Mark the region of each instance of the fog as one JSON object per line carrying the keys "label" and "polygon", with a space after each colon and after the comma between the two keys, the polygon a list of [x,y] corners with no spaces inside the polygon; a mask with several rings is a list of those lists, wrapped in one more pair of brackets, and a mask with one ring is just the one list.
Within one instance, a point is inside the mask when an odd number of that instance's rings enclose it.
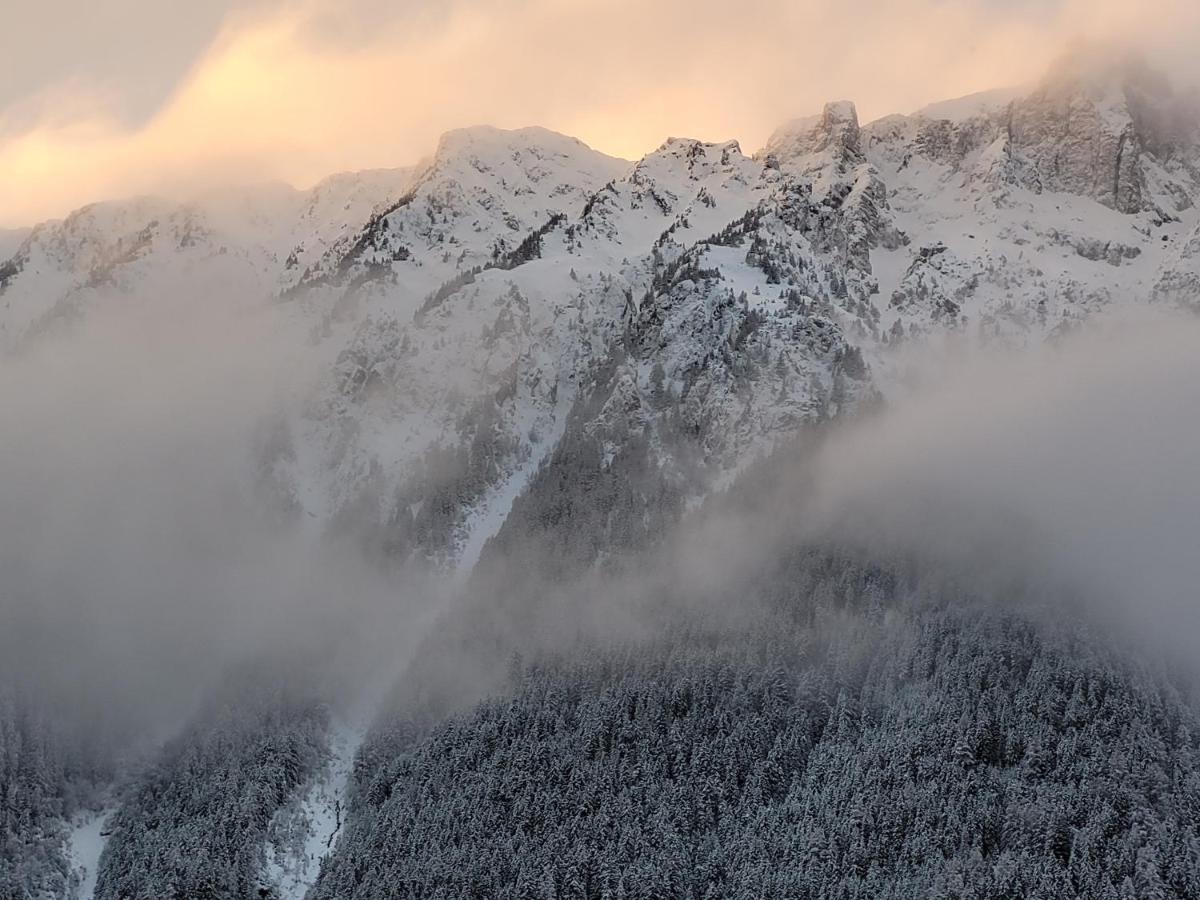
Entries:
{"label": "fog", "polygon": [[310,348],[290,329],[281,308],[238,299],[195,298],[184,294],[156,302],[114,301],[88,319],[0,365],[0,672],[80,714],[154,739],[172,731],[218,682],[226,668],[265,657],[303,673],[331,697],[351,703],[378,677],[370,654],[385,646],[393,659],[416,641],[431,589],[385,575],[345,548],[329,546],[285,516],[257,476],[269,426],[295,407],[316,374]]}
{"label": "fog", "polygon": [[1123,615],[1124,624],[1147,626],[1163,637],[1182,638],[1191,649],[1200,633],[1200,416],[1200,317],[1152,309],[1102,316],[1060,342],[1030,353],[988,351],[917,361],[913,393],[895,402],[883,415],[839,433],[822,451],[815,474],[817,511],[833,535],[913,552],[977,569],[1037,565],[1034,573],[1072,589],[1098,609]]}
{"label": "fog", "polygon": [[[353,704],[388,687],[430,635],[448,625],[452,587],[382,567],[282,516],[255,479],[264,427],[295,409],[320,371],[278,307],[236,302],[200,304],[177,298],[172,303],[118,305],[0,365],[0,668],[79,715],[151,740],[171,733],[231,666],[255,659],[280,661],[339,703]],[[746,580],[780,554],[805,543],[839,546],[878,560],[915,559],[996,603],[1014,602],[1033,585],[1040,601],[1174,652],[1193,652],[1200,629],[1200,417],[1200,317],[1144,309],[1101,318],[1054,344],[1019,351],[942,346],[913,349],[891,363],[902,375],[881,410],[817,430],[740,489],[743,500],[694,517],[640,565],[613,578],[589,575],[581,585],[555,585],[550,605],[527,606],[531,572],[516,581],[500,567],[472,582],[467,609],[500,652],[546,650],[571,640],[643,636],[669,618],[698,614],[735,624],[743,612]],[[438,667],[477,693],[496,675],[470,651]]]}
{"label": "fog", "polygon": [[892,380],[883,406],[850,419],[817,425],[781,445],[773,458],[746,465],[746,474],[725,497],[717,496],[691,517],[643,565],[552,592],[552,599],[530,614],[523,599],[539,592],[529,584],[529,559],[499,566],[476,586],[484,601],[472,610],[515,647],[544,651],[576,638],[638,638],[694,617],[709,626],[734,628],[759,612],[750,584],[798,548],[828,548],[874,565],[914,569],[958,598],[1040,617],[1081,621],[1127,649],[1192,660],[1200,634],[1200,417],[1200,317],[1188,312],[1142,307],[1103,314],[1057,341],[1034,347],[980,347],[960,338],[911,345],[888,361]]}
{"label": "fog", "polygon": [[1182,656],[1193,655],[1200,636],[1200,338],[1200,318],[1191,313],[1143,307],[1101,315],[1058,341],[1031,348],[977,347],[959,339],[908,348],[893,364],[898,373],[881,409],[821,431],[806,450],[771,469],[732,515],[718,515],[687,534],[674,551],[670,578],[690,592],[714,594],[725,600],[750,571],[802,542],[839,547],[876,561],[914,560],[988,602],[1038,604]]}

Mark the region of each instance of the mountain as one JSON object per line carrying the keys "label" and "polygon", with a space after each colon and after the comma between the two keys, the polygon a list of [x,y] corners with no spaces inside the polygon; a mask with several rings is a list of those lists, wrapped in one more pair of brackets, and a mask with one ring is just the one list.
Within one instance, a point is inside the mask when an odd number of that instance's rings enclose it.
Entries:
{"label": "mountain", "polygon": [[[451,268],[443,253],[438,278],[413,316],[394,305],[412,292],[399,279],[359,292],[362,250],[347,254],[342,298],[360,296],[365,316],[352,330],[304,443],[332,448],[313,469],[288,476],[296,484],[326,483],[310,506],[322,518],[368,505],[389,546],[418,545],[442,559],[472,561],[512,499],[547,455],[587,393],[593,412],[571,426],[601,445],[616,446],[630,433],[643,436],[681,497],[698,497],[796,427],[888,390],[893,347],[903,341],[952,331],[983,341],[1040,342],[1114,302],[1188,302],[1195,279],[1196,132],[1164,137],[1146,110],[1171,105],[1161,84],[1150,94],[1141,71],[1121,71],[1123,101],[1068,72],[1055,71],[1029,95],[957,120],[918,114],[859,126],[853,104],[842,102],[780,128],[761,153],[748,157],[735,145],[672,139],[576,206],[544,217],[522,244],[473,254]],[[452,473],[452,486],[415,487],[408,477],[417,459]],[[1042,123],[1066,116],[1074,135],[1057,162]],[[394,280],[427,263],[428,251],[403,245],[406,259],[389,263]],[[1111,151],[1073,159],[1078,147],[1109,146]]]}
{"label": "mountain", "polygon": [[633,165],[543,129],[468,128],[446,134],[431,159],[416,169],[338,175],[304,193],[276,187],[187,207],[151,199],[95,205],[33,230],[0,270],[0,336],[11,351],[119,293],[160,298],[187,283],[197,296],[214,291],[285,301],[330,363],[304,414],[286,423],[290,456],[265,462],[298,511],[392,553],[419,553],[446,565],[471,565],[517,495],[562,438],[572,409],[591,403],[595,419],[574,424],[603,444],[605,430],[643,435],[681,498],[698,497],[796,427],[888,391],[892,350],[900,342],[945,332],[1025,344],[1063,332],[1097,310],[1117,302],[1194,302],[1200,177],[1196,106],[1139,61],[1080,53],[1061,61],[1033,90],[1011,98],[997,92],[861,125],[852,102],[829,103],[819,115],[788,122],[752,157],[737,146],[673,138]]}
{"label": "mountain", "polygon": [[[353,286],[394,305],[398,298],[420,297],[462,272],[490,264],[516,249],[529,234],[553,217],[577,212],[594,192],[623,169],[624,163],[597,153],[576,140],[537,127],[508,132],[484,126],[453,131],[443,136],[433,157],[406,192],[328,250],[305,269],[296,286],[304,290],[323,285]],[[387,286],[372,292],[371,288],[383,279]],[[411,307],[401,307],[400,312],[411,313]]]}
{"label": "mountain", "polygon": [[[955,587],[897,562],[796,547],[732,591],[765,617],[730,640],[688,623],[653,647],[512,662],[512,643],[485,631],[499,621],[534,649],[569,584],[636,566],[721,499],[760,483],[797,436],[884,403],[904,386],[906,350],[951,336],[970,346],[1037,347],[1115,305],[1200,305],[1200,105],[1137,60],[1078,52],[1029,89],[987,92],[863,124],[848,100],[783,124],[755,154],[735,143],[672,138],[636,162],[614,159],[546,129],[467,128],[445,134],[431,158],[412,168],[335,175],[306,192],[273,185],[184,204],[149,198],[93,205],[0,242],[0,353],[19,355],[121,304],[199,304],[216,294],[279,315],[281,337],[311,361],[317,376],[270,417],[271,437],[254,450],[261,485],[290,520],[366,555],[374,567],[452,573],[471,595],[451,638],[433,640],[406,678],[461,665],[514,670],[503,698],[428,712],[436,691],[423,683],[379,721],[359,754],[345,806],[321,793],[350,753],[325,708],[298,689],[258,698],[239,715],[207,709],[120,801],[96,896],[154,893],[274,896],[315,886],[313,896],[641,896],[651,882],[661,896],[971,896],[963,885],[987,883],[990,896],[1196,896],[1197,713],[1173,681],[1072,632],[1045,634],[1021,618],[979,612]],[[13,700],[0,708],[0,760],[37,789],[38,814],[5,807],[9,843],[48,896],[61,896],[72,876],[57,847],[84,785],[113,778],[72,744],[35,773],[23,748],[58,746],[37,719]],[[35,883],[16,865],[0,869],[0,888]],[[188,857],[203,818],[205,857]]]}

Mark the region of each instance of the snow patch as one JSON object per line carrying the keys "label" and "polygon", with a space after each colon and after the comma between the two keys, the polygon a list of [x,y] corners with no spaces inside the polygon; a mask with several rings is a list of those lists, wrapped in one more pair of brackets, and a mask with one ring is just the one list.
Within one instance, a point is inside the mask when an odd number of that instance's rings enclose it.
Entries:
{"label": "snow patch", "polygon": [[108,836],[104,828],[109,818],[116,810],[116,806],[107,806],[98,810],[90,810],[77,814],[71,822],[67,840],[66,853],[70,868],[73,888],[72,897],[76,900],[90,900],[94,896],[98,873],[98,864]]}
{"label": "snow patch", "polygon": [[322,859],[330,853],[344,823],[347,805],[347,791],[357,751],[366,734],[366,727],[335,721],[330,728],[330,758],[301,798],[278,813],[273,821],[266,850],[265,883],[274,886],[280,900],[302,900],[317,880]]}
{"label": "snow patch", "polygon": [[[552,434],[542,437],[531,445],[529,458],[481,502],[469,518],[466,527],[466,538],[461,549],[456,571],[459,578],[465,580],[474,568],[487,541],[498,532],[506,519],[516,498],[523,492],[537,471],[561,438],[566,426],[567,417],[575,396],[574,390],[559,390],[554,415],[554,429]],[[526,411],[526,420],[532,417],[532,411]]]}
{"label": "snow patch", "polygon": [[1009,103],[1025,95],[1029,90],[1028,86],[1017,86],[987,90],[929,104],[916,111],[915,116],[933,120],[944,120],[960,124],[976,117],[983,116],[1006,107]]}

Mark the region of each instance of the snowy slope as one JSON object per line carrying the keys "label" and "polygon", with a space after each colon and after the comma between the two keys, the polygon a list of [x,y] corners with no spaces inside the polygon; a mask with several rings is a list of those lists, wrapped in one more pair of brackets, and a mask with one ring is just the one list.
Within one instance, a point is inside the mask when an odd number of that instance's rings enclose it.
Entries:
{"label": "snowy slope", "polygon": [[299,284],[311,290],[334,288],[343,299],[346,287],[396,314],[411,315],[417,301],[461,272],[487,265],[517,248],[529,233],[556,216],[579,211],[590,195],[626,168],[628,164],[595,151],[578,141],[537,127],[508,131],[485,126],[455,130],[443,136],[431,161],[418,173],[408,192],[338,241],[304,271]]}
{"label": "snowy slope", "polygon": [[1022,341],[1052,335],[1111,303],[1154,300],[1160,285],[1188,284],[1188,240],[1196,227],[1200,182],[1195,124],[1185,113],[1172,116],[1174,138],[1164,144],[1163,125],[1151,114],[1175,103],[1169,92],[1139,68],[1093,69],[1064,63],[1031,93],[1002,108],[955,120],[932,118],[929,111],[912,117],[890,117],[867,126],[866,153],[889,187],[889,203],[895,223],[910,241],[905,247],[875,252],[872,263],[879,274],[884,321],[892,335],[911,335],[951,327],[975,336]]}
{"label": "snowy slope", "polygon": [[270,827],[263,881],[274,889],[279,900],[302,900],[316,881],[321,862],[331,851],[342,827],[348,806],[347,790],[353,769],[355,755],[366,731],[366,725],[352,726],[344,722],[334,722],[331,728],[328,760],[300,797],[276,814]]}
{"label": "snowy slope", "polygon": [[[563,432],[564,398],[595,406],[594,418],[571,427],[599,435],[612,447],[633,433],[646,436],[669,465],[679,432],[697,434],[684,490],[703,492],[804,421],[844,411],[889,385],[892,345],[946,331],[1019,343],[1042,340],[1112,303],[1193,296],[1195,136],[1187,132],[1166,151],[1143,113],[1173,103],[1167,93],[1147,95],[1141,70],[1122,66],[1099,72],[1056,71],[1029,94],[1004,103],[998,94],[860,127],[853,105],[843,101],[783,126],[756,157],[745,157],[737,146],[673,138],[588,199],[581,211],[536,230],[536,250],[507,265],[481,271],[428,297],[411,322],[402,315],[369,318],[357,329],[339,370],[342,392],[322,412],[337,421],[335,451],[297,481],[312,484],[321,470],[338,473],[320,494],[337,510],[365,510],[384,532],[402,533],[404,547],[436,535],[437,556],[470,563],[515,489],[550,451],[544,436]],[[1050,136],[1038,124],[1058,117],[1085,131],[1071,140]],[[621,361],[599,383],[592,376],[616,355]],[[1124,133],[1122,160],[1103,149]],[[1100,149],[1088,158],[1077,153],[1084,139]],[[1048,167],[1055,146],[1061,150],[1059,168]]]}
{"label": "snowy slope", "polygon": [[106,840],[105,825],[110,816],[117,810],[115,805],[96,810],[90,810],[80,813],[70,825],[66,853],[74,889],[71,900],[91,900],[94,894],[97,880],[99,860]]}
{"label": "snowy slope", "polygon": [[557,442],[573,404],[591,390],[592,373],[622,338],[657,272],[697,241],[707,239],[769,197],[785,178],[777,170],[743,155],[737,145],[672,139],[576,207],[545,220],[517,250],[427,296],[411,319],[371,296],[361,302],[371,311],[354,331],[335,368],[335,379],[317,403],[298,443],[325,451],[297,462],[294,484],[327,484],[304,498],[314,513],[334,521],[369,520],[401,542],[415,541],[444,559],[473,558],[517,492]]}

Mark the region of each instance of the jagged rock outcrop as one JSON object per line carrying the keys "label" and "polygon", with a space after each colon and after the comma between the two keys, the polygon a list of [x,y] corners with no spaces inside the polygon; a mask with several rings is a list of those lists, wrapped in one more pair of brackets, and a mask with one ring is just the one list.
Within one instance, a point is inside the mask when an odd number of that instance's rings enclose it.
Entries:
{"label": "jagged rock outcrop", "polygon": [[1030,96],[1011,104],[1005,122],[1009,140],[1009,152],[1019,163],[1016,178],[1033,190],[1054,190],[1090,197],[1127,214],[1141,211],[1149,200],[1142,158],[1151,145],[1168,154],[1172,148],[1166,135],[1158,126],[1159,109],[1171,100],[1168,87],[1134,62],[1123,61],[1114,67],[1098,66],[1096,60],[1074,56],[1059,64]]}
{"label": "jagged rock outcrop", "polygon": [[768,162],[810,183],[813,197],[824,207],[826,233],[839,232],[848,263],[864,273],[870,273],[869,250],[879,246],[894,248],[903,244],[906,238],[894,227],[889,213],[886,187],[863,151],[861,131],[855,105],[846,100],[827,104],[819,117],[795,120],[776,131],[769,139],[762,155]]}

